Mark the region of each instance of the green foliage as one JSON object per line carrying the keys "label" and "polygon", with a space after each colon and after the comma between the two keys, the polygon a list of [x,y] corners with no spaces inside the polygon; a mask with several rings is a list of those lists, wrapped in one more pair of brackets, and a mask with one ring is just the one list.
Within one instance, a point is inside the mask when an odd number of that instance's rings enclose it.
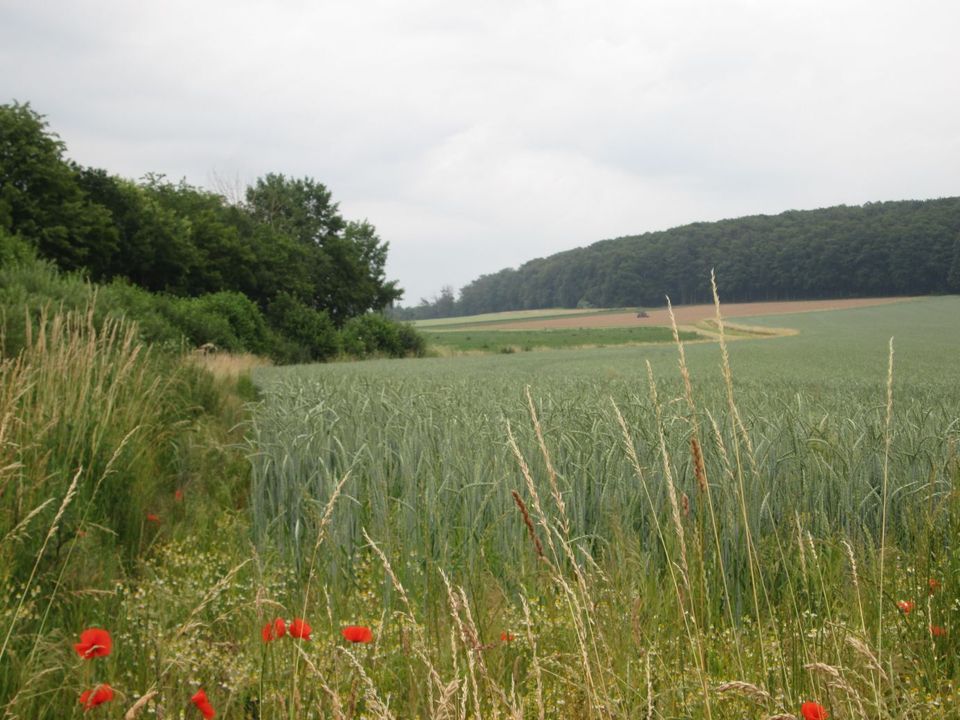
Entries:
{"label": "green foliage", "polygon": [[298,179],[288,178],[281,174],[269,173],[247,189],[246,200],[254,218],[285,234],[302,244],[320,246],[343,230],[345,225],[343,218],[339,215],[338,204],[332,202],[332,194],[324,185],[309,178]]}
{"label": "green foliage", "polygon": [[345,352],[356,357],[368,357],[379,353],[390,354],[390,349],[399,347],[399,337],[396,331],[396,325],[380,315],[371,314],[353,318],[346,323],[341,332],[342,345]]}
{"label": "green foliage", "polygon": [[[108,529],[102,540],[129,557],[139,549],[149,500],[174,480],[169,474],[174,448],[167,442],[180,432],[178,425],[195,411],[187,410],[199,395],[196,384],[177,370],[179,362],[170,356],[154,355],[140,347],[132,326],[110,319],[95,324],[92,309],[53,315],[42,311],[19,355],[19,363],[1,364],[0,385],[5,388],[3,413],[18,420],[0,440],[5,473],[18,468],[17,492],[4,495],[0,502],[0,537],[19,524],[30,511],[43,505],[15,555],[0,563],[10,575],[3,580],[23,579],[45,538],[35,527],[50,525],[60,501],[70,500],[62,517],[59,542],[74,541],[75,532],[93,525]],[[25,333],[12,327],[27,321],[24,317],[7,319],[3,333],[22,337]],[[67,489],[75,479],[75,497],[68,497]],[[55,497],[57,504],[43,506],[48,499]]]}
{"label": "green foliage", "polygon": [[354,319],[339,334],[329,316],[306,305],[292,294],[280,292],[270,304],[266,315],[243,293],[226,291],[193,297],[182,297],[151,292],[120,278],[105,285],[92,284],[81,275],[60,273],[51,263],[32,257],[33,251],[20,240],[0,230],[0,250],[15,259],[0,265],[0,315],[19,320],[10,324],[2,338],[4,355],[13,356],[26,345],[26,326],[20,321],[26,313],[35,329],[43,313],[58,309],[73,310],[96,307],[92,322],[98,328],[111,317],[135,321],[140,339],[177,351],[186,345],[197,347],[209,343],[222,350],[270,355],[280,363],[300,363],[330,360],[341,352],[341,336],[347,353],[356,357],[383,356],[396,357],[423,356],[426,342],[414,328],[371,313]]}
{"label": "green foliage", "polygon": [[388,245],[380,240],[373,226],[366,222],[347,222],[341,217],[328,189],[310,178],[292,179],[280,174],[269,174],[247,190],[247,204],[253,218],[269,227],[272,231],[294,240],[303,256],[303,266],[309,268],[308,288],[297,295],[316,309],[326,311],[337,326],[341,327],[348,318],[362,314],[369,310],[381,310],[401,295],[394,282],[386,282],[384,269]]}
{"label": "green foliage", "polygon": [[0,267],[18,264],[34,259],[36,255],[34,248],[26,241],[19,236],[10,234],[0,226]]}
{"label": "green foliage", "polygon": [[[16,241],[10,244],[0,239],[5,245],[13,248],[12,253],[16,256],[12,261],[0,264],[0,321],[6,321],[5,331],[1,337],[0,354],[7,357],[15,356],[25,345],[30,331],[38,328],[40,317],[44,311],[60,309],[75,310],[87,307],[93,298],[91,285],[75,274],[61,274],[52,263],[36,259],[31,252],[24,257],[21,245]],[[0,231],[1,239],[5,235]]]}
{"label": "green foliage", "polygon": [[184,347],[187,336],[184,328],[178,322],[174,307],[178,300],[170,296],[152,293],[123,279],[116,279],[97,290],[97,307],[101,311],[120,316],[136,322],[142,340],[169,348],[179,350]]}
{"label": "green foliage", "polygon": [[421,357],[425,355],[427,350],[427,343],[426,339],[412,324],[406,323],[397,323],[397,333],[399,341],[399,345],[403,356],[416,357]]}
{"label": "green foliage", "polygon": [[[394,281],[387,281],[384,271],[388,247],[369,222],[349,222],[342,217],[327,187],[309,178],[295,179],[270,173],[248,188],[245,204],[231,205],[221,196],[156,174],[137,183],[114,176],[101,169],[79,167],[64,159],[65,146],[30,105],[0,105],[0,227],[5,233],[0,258],[14,255],[13,235],[19,237],[64,271],[83,270],[94,282],[125,281],[149,291],[182,298],[206,298],[195,302],[158,298],[153,305],[120,284],[110,296],[129,305],[125,310],[143,316],[146,337],[170,341],[173,327],[194,343],[212,342],[222,347],[271,354],[280,359],[321,360],[336,354],[337,346],[329,321],[340,328],[349,318],[385,308],[403,294]],[[265,311],[275,303],[279,309],[267,315],[281,325],[268,329],[250,303]],[[291,297],[298,303],[297,310],[289,310]]]}
{"label": "green foliage", "polygon": [[272,327],[280,334],[283,340],[274,349],[274,358],[284,362],[300,362],[323,361],[334,357],[339,351],[339,339],[336,329],[326,313],[314,310],[289,293],[281,292],[276,295],[271,302],[267,314]]}
{"label": "green foliage", "polygon": [[0,105],[0,226],[33,242],[42,255],[55,259],[62,268],[72,270],[84,267],[87,262],[116,251],[117,236],[108,211],[88,198],[79,185],[75,170],[63,158],[64,146],[57,136],[49,131],[46,121],[27,104]]}
{"label": "green foliage", "polygon": [[960,229],[960,197],[933,200],[871,203],[806,211],[791,211],[773,216],[755,216],[710,223],[696,223],[663,231],[602,241],[480,277],[461,289],[455,313],[440,314],[440,297],[404,311],[402,317],[412,319],[555,307],[663,306],[666,295],[676,304],[710,303],[709,272],[715,268],[723,297],[729,302],[935,294],[960,291],[956,242]]}
{"label": "green foliage", "polygon": [[225,291],[212,293],[188,300],[180,300],[179,303],[189,303],[200,308],[204,313],[225,319],[236,342],[234,347],[224,346],[232,350],[265,354],[269,351],[270,339],[264,317],[257,305],[241,293]]}
{"label": "green foliage", "polygon": [[342,350],[349,355],[360,358],[379,356],[398,358],[410,356],[422,356],[425,351],[425,340],[412,326],[390,320],[379,314],[367,314],[350,319],[341,331]]}
{"label": "green foliage", "polygon": [[947,285],[950,292],[960,294],[960,235],[959,233],[954,244],[952,262],[949,269],[947,277]]}

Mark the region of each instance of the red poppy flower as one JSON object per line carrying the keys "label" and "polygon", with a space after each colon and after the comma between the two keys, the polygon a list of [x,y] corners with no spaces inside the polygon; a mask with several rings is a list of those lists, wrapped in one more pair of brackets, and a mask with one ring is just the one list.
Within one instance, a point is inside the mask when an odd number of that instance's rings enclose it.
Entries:
{"label": "red poppy flower", "polygon": [[815,702],[807,701],[802,704],[801,709],[801,713],[805,720],[826,720],[829,718],[829,714],[823,706]]}
{"label": "red poppy flower", "polygon": [[204,690],[201,687],[191,698],[191,700],[204,717],[208,720],[215,717],[216,713],[208,699]]}
{"label": "red poppy flower", "polygon": [[373,635],[370,627],[360,626],[347,626],[341,630],[342,636],[348,641],[354,643],[370,643],[373,639]]}
{"label": "red poppy flower", "polygon": [[941,588],[941,583],[937,580],[931,577],[928,581],[929,591],[931,595]]}
{"label": "red poppy flower", "polygon": [[311,627],[307,622],[300,618],[294,618],[289,627],[289,634],[294,638],[306,640],[310,640],[310,635],[312,631]]}
{"label": "red poppy flower", "polygon": [[146,514],[146,521],[153,523],[160,523],[161,519],[157,514],[151,513]]}
{"label": "red poppy flower", "polygon": [[74,648],[81,658],[88,659],[110,655],[112,644],[112,640],[108,631],[100,628],[88,628],[81,633],[80,642],[74,644]]}
{"label": "red poppy flower", "polygon": [[502,632],[500,636],[501,642],[511,642],[515,639],[515,635],[507,632]]}
{"label": "red poppy flower", "polygon": [[175,501],[179,502],[183,501],[184,497],[184,493],[183,493],[182,489],[176,489],[174,495],[174,497]]}
{"label": "red poppy flower", "polygon": [[269,642],[275,639],[282,637],[286,634],[286,626],[284,620],[281,618],[276,618],[272,623],[268,623],[264,625],[261,631],[262,637],[265,642]]}
{"label": "red poppy flower", "polygon": [[914,608],[916,604],[912,601],[902,600],[897,602],[897,607],[906,615],[910,613]]}
{"label": "red poppy flower", "polygon": [[947,633],[946,629],[941,626],[935,625],[931,625],[930,628],[931,635],[935,637],[945,637]]}
{"label": "red poppy flower", "polygon": [[102,684],[91,690],[84,691],[79,698],[79,703],[83,705],[85,713],[93,708],[111,700],[114,698],[114,690],[107,684]]}

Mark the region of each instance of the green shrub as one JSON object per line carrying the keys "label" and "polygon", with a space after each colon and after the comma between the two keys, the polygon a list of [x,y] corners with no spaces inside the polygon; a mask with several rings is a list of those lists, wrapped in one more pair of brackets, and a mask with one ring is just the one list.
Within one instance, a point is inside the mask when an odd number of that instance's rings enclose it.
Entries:
{"label": "green shrub", "polygon": [[270,302],[267,313],[270,325],[280,337],[274,340],[273,357],[280,362],[300,362],[323,361],[335,356],[340,351],[340,339],[332,322],[325,312],[314,310],[289,293],[281,292]]}
{"label": "green shrub", "polygon": [[379,354],[394,356],[399,356],[400,340],[396,324],[377,314],[368,314],[351,318],[344,326],[341,332],[342,344],[345,352],[356,357],[367,357]]}
{"label": "green shrub", "polygon": [[207,313],[223,318],[229,325],[233,335],[237,341],[237,347],[230,349],[244,350],[260,354],[269,352],[270,340],[266,322],[258,306],[241,292],[224,291],[196,297],[190,301]]}
{"label": "green shrub", "polygon": [[194,298],[171,298],[171,320],[183,333],[194,347],[198,347],[205,344],[212,343],[220,349],[232,351],[242,351],[243,347],[228,319]]}
{"label": "green shrub", "polygon": [[98,292],[98,305],[117,315],[121,315],[137,323],[141,339],[147,342],[161,344],[170,347],[181,347],[186,335],[176,321],[172,306],[175,300],[167,296],[154,294],[125,280],[118,279],[102,287]]}
{"label": "green shrub", "polygon": [[367,314],[349,319],[341,331],[341,340],[344,353],[361,358],[379,355],[398,358],[409,356],[424,356],[426,348],[425,339],[409,324],[394,322],[379,314]]}
{"label": "green shrub", "polygon": [[413,325],[409,323],[397,323],[400,345],[405,356],[424,357],[426,353],[427,345],[425,337],[415,329]]}
{"label": "green shrub", "polygon": [[[14,236],[6,235],[0,243],[9,253],[10,261],[0,264],[0,322],[6,322],[6,329],[0,338],[2,355],[15,356],[24,346],[28,332],[36,331],[42,311],[52,309],[76,310],[86,307],[93,301],[93,287],[77,274],[61,274],[51,262],[37,259],[32,253],[21,254],[18,239]],[[25,322],[25,317],[30,319],[29,324]]]}
{"label": "green shrub", "polygon": [[6,231],[0,225],[0,266],[6,266],[11,264],[20,263],[34,259],[36,255],[35,251],[32,245],[18,235],[11,234]]}

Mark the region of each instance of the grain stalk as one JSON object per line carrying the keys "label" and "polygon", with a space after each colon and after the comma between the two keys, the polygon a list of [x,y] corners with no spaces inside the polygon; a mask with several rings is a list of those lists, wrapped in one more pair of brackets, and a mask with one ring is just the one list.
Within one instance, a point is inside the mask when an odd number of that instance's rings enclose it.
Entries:
{"label": "grain stalk", "polygon": [[[517,461],[525,481],[539,525],[543,528],[552,559],[541,557],[550,569],[553,580],[563,591],[577,638],[586,686],[591,703],[590,707],[591,713],[596,709],[603,714],[609,706],[611,695],[606,684],[605,664],[601,659],[600,645],[597,641],[596,625],[591,612],[593,601],[583,571],[567,536],[562,529],[555,529],[544,512],[537,487],[525,458],[519,448],[509,422],[507,422],[508,443]],[[563,576],[562,565],[564,558],[574,576],[579,593],[575,592]],[[562,498],[557,487],[555,501],[559,498],[562,507]],[[562,555],[557,549],[557,542],[562,550]],[[549,455],[544,444],[541,449]]]}
{"label": "grain stalk", "polygon": [[692,586],[690,578],[684,529],[680,513],[663,426],[662,407],[659,401],[656,384],[651,364],[646,360],[647,372],[652,404],[655,410],[658,437],[663,470],[674,527],[680,545],[680,571],[688,600],[691,631],[691,637],[694,641],[692,646],[697,662],[698,673],[707,718],[712,717],[711,698],[708,687],[705,654],[703,646],[703,637],[695,610]]}
{"label": "grain stalk", "polygon": [[[711,707],[704,669],[704,659],[701,646],[702,637],[697,627],[693,613],[688,611],[681,583],[687,590],[686,596],[689,597],[689,580],[684,574],[683,565],[680,566],[680,580],[677,576],[677,564],[669,559],[671,555],[664,531],[659,518],[659,512],[653,500],[646,478],[639,461],[634,443],[625,420],[615,401],[611,398],[611,403],[623,436],[625,450],[643,490],[664,556],[668,559],[667,566],[677,603],[677,607],[691,651],[697,659],[698,676],[705,701],[705,708],[709,718],[711,711]],[[671,514],[676,528],[679,517],[678,511],[674,512],[672,506]],[[655,398],[655,385],[652,390]],[[676,506],[675,497],[672,505]],[[659,433],[662,435],[662,426]]]}
{"label": "grain stalk", "polygon": [[[757,638],[763,669],[764,678],[769,676],[769,668],[762,633],[762,620],[759,601],[758,588],[761,581],[756,561],[751,528],[747,509],[743,467],[740,456],[740,442],[734,442],[733,447],[736,464],[736,474],[739,490],[739,502],[744,531],[750,574],[755,616],[757,624]],[[733,379],[725,337],[724,324],[720,308],[720,303],[714,271],[711,271],[711,287],[714,301],[715,315],[719,336],[723,373],[727,394],[728,409],[738,429],[743,426],[739,421],[739,412],[734,398]]]}
{"label": "grain stalk", "polygon": [[[878,603],[877,614],[877,662],[882,668],[883,650],[883,622],[885,598],[884,587],[888,501],[889,469],[890,452],[892,441],[893,395],[894,340],[892,336],[889,341],[888,367],[886,393],[886,411],[884,431],[884,454],[882,484],[881,537],[879,553],[879,573],[877,599]],[[883,695],[881,689],[881,676],[877,673],[875,683],[875,690],[878,712],[882,712],[882,705]]]}
{"label": "grain stalk", "polygon": [[33,585],[41,561],[51,539],[57,531],[61,520],[68,507],[76,495],[78,483],[84,469],[78,468],[65,494],[57,512],[50,526],[35,560],[31,572],[18,601],[2,645],[0,649],[0,662],[5,655],[16,621],[23,607],[25,601]]}
{"label": "grain stalk", "polygon": [[[701,495],[706,498],[717,560],[722,581],[726,607],[731,628],[735,627],[732,598],[730,593],[714,503],[702,451],[700,424],[694,399],[692,385],[686,359],[685,348],[680,336],[671,301],[667,296],[667,305],[674,341],[678,351],[678,362],[692,429],[691,442],[691,453],[693,458],[695,474]],[[743,663],[739,645],[735,643],[735,651],[740,672],[743,673]]]}

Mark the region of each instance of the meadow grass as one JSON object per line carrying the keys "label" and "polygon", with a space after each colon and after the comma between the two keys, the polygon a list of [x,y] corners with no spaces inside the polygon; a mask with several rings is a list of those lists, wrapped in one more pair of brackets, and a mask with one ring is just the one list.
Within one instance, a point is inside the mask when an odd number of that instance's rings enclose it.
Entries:
{"label": "meadow grass", "polygon": [[48,307],[35,319],[24,316],[16,336],[21,338],[19,353],[0,359],[0,582],[5,590],[0,608],[0,706],[4,717],[70,717],[81,712],[76,699],[87,683],[108,679],[82,668],[70,646],[84,626],[97,625],[114,628],[122,648],[109,663],[111,680],[119,685],[157,669],[147,659],[159,638],[144,633],[151,623],[148,615],[122,612],[128,597],[141,594],[152,557],[171,539],[194,536],[219,522],[223,509],[235,506],[248,471],[242,455],[225,451],[226,427],[245,417],[242,402],[232,402],[209,374],[179,357],[154,353],[139,342],[136,327],[120,321],[96,318],[94,310],[60,313]]}
{"label": "meadow grass", "polygon": [[[0,673],[0,706],[9,717],[79,717],[78,691],[108,680],[122,695],[89,715],[200,717],[188,697],[202,685],[222,717],[317,718],[797,718],[803,700],[820,701],[836,717],[957,718],[960,559],[952,549],[960,524],[960,358],[960,298],[936,298],[902,305],[745,321],[800,329],[800,335],[732,343],[633,347],[252,370],[259,397],[239,377],[216,380],[190,363],[151,357],[117,329],[103,334],[76,320],[48,324],[47,337],[62,339],[4,361],[3,478],[19,478],[39,510],[22,541],[15,529],[26,517],[5,493],[1,551],[25,559],[7,570],[8,597],[1,614],[9,641]],[[69,645],[90,624],[111,628],[115,645],[110,657],[81,662]],[[314,627],[311,640],[260,638],[264,624],[303,617]],[[101,364],[140,379],[117,388],[113,414],[103,414],[106,383],[93,381]],[[71,512],[83,508],[101,519],[52,553]],[[74,415],[109,420],[89,478],[85,450],[96,422],[71,423]],[[109,486],[113,502],[80,501],[79,483],[124,474]],[[58,392],[85,397],[61,423],[43,423],[60,403]],[[133,533],[124,520],[158,508],[164,522]],[[371,627],[373,643],[350,644],[339,633],[347,624]],[[47,444],[45,432],[79,432],[74,443]],[[15,388],[50,386],[32,396]],[[207,398],[189,413],[187,398]],[[67,557],[72,542],[88,543]]]}

